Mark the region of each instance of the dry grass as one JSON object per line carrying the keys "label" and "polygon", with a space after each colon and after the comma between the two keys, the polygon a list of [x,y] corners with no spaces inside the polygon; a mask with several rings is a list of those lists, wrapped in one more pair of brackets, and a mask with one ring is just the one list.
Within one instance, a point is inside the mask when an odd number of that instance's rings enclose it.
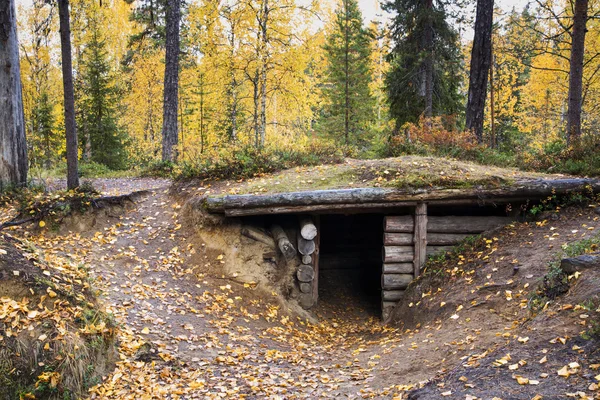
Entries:
{"label": "dry grass", "polygon": [[324,165],[313,167],[299,167],[247,180],[221,182],[209,189],[210,194],[219,194],[276,193],[296,191],[366,187],[393,187],[410,189],[425,188],[458,188],[507,186],[518,180],[565,177],[561,175],[553,175],[525,172],[512,168],[503,168],[486,166],[443,158],[414,156],[401,157],[375,160],[361,160],[347,159],[344,163],[332,165]]}

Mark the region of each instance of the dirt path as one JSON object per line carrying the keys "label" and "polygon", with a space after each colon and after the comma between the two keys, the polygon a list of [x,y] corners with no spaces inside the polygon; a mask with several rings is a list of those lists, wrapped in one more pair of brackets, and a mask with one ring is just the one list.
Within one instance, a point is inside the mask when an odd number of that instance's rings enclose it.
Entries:
{"label": "dirt path", "polygon": [[[31,238],[47,251],[65,253],[90,268],[107,309],[114,314],[122,328],[120,334],[122,362],[106,381],[92,391],[92,398],[231,398],[238,397],[309,398],[360,397],[360,392],[378,394],[381,390],[369,387],[372,368],[353,358],[363,351],[369,337],[375,337],[387,330],[373,319],[345,320],[343,314],[320,325],[313,325],[286,314],[276,301],[253,287],[214,274],[215,266],[225,261],[216,250],[208,249],[193,233],[182,228],[179,219],[180,206],[167,196],[167,187],[154,190],[122,217],[107,221],[99,230],[51,237],[35,237]],[[388,337],[397,334],[394,330],[389,330]]]}
{"label": "dirt path", "polygon": [[[540,243],[552,250],[554,244],[548,239],[560,237],[571,241],[588,233],[597,220],[591,212],[568,216],[567,220],[550,225],[518,227],[527,241],[515,236],[517,229],[509,230],[492,241],[500,250],[491,252],[484,263],[474,260],[474,274],[450,274],[445,291],[423,295],[422,312],[432,316],[409,331],[385,327],[350,296],[343,296],[346,305],[323,302],[316,311],[323,319],[316,325],[286,314],[274,296],[216,272],[226,260],[218,250],[208,248],[193,231],[184,229],[179,213],[182,207],[167,195],[168,186],[153,190],[122,216],[111,218],[89,231],[56,236],[41,235],[29,237],[48,252],[63,253],[90,269],[108,311],[112,312],[121,326],[119,335],[121,360],[113,373],[91,391],[91,398],[138,399],[249,398],[405,398],[404,392],[452,369],[463,360],[478,360],[519,336],[528,313],[522,302],[531,286],[546,273],[546,264],[553,252],[535,252],[533,243]],[[496,284],[482,294],[485,307],[477,307],[473,289]],[[439,398],[443,387],[433,391],[423,398]],[[513,262],[518,257],[520,273],[514,276]],[[509,300],[506,289],[516,297]],[[532,398],[525,394],[513,398]],[[585,230],[580,226],[587,221]]]}

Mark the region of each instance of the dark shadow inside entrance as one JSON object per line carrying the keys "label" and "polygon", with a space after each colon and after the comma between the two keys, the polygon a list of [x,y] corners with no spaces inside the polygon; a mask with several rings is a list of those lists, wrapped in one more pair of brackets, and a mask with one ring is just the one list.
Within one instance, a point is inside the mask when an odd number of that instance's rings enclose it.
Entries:
{"label": "dark shadow inside entrance", "polygon": [[381,317],[381,280],[383,236],[382,232],[383,220],[383,214],[369,214],[337,215],[320,215],[321,236],[320,241],[319,282],[319,304],[317,311],[324,314],[335,314],[351,312],[376,317]]}

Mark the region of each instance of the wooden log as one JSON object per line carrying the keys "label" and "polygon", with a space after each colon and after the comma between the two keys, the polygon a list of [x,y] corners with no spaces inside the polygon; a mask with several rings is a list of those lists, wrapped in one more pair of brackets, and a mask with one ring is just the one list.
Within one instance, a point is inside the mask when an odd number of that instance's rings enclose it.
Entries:
{"label": "wooden log", "polygon": [[277,260],[277,256],[275,252],[274,251],[271,251],[263,253],[263,260],[271,262],[276,262]]}
{"label": "wooden log", "polygon": [[383,259],[384,263],[395,263],[412,262],[414,257],[414,248],[411,246],[383,246]]}
{"label": "wooden log", "polygon": [[418,277],[420,274],[421,267],[425,264],[427,256],[426,257],[427,243],[427,226],[428,222],[427,209],[427,204],[421,203],[416,206],[415,213],[414,248],[414,253],[415,255],[413,260],[414,272],[414,277]]}
{"label": "wooden log", "polygon": [[382,299],[385,303],[386,301],[395,302],[401,300],[403,296],[405,291],[403,290],[383,290],[382,293]]}
{"label": "wooden log", "polygon": [[301,255],[311,255],[315,251],[316,247],[314,240],[307,240],[302,237],[298,234],[297,242],[298,246],[298,250]]}
{"label": "wooden log", "polygon": [[513,221],[512,219],[507,217],[487,216],[480,217],[468,216],[448,216],[446,217],[430,217],[427,227],[428,232],[437,233],[481,233],[507,224]]}
{"label": "wooden log", "polygon": [[320,265],[320,244],[321,236],[320,217],[316,215],[315,220],[315,225],[317,228],[317,235],[314,240],[316,247],[315,251],[311,257],[313,258],[313,268],[315,276],[312,282],[312,296],[313,304],[317,304],[319,292],[318,288]]}
{"label": "wooden log", "polygon": [[300,291],[303,293],[310,293],[312,289],[312,283],[306,282],[300,282],[299,285]]}
{"label": "wooden log", "polygon": [[384,232],[384,245],[389,246],[400,246],[413,245],[414,235],[411,233],[394,233]]}
{"label": "wooden log", "polygon": [[315,275],[314,271],[312,267],[307,265],[300,265],[297,270],[296,274],[297,278],[300,282],[312,282],[315,276]]}
{"label": "wooden log", "polygon": [[382,273],[385,274],[411,274],[414,272],[414,268],[413,263],[387,263],[383,264]]}
{"label": "wooden log", "polygon": [[317,235],[317,228],[310,217],[301,217],[300,220],[300,232],[302,237],[307,240],[314,240],[314,239]]}
{"label": "wooden log", "polygon": [[428,246],[427,249],[427,256],[438,255],[454,250],[454,246]]}
{"label": "wooden log", "polygon": [[[411,215],[405,215],[403,216],[386,216],[384,219],[384,232],[389,233],[414,233],[414,217]],[[411,241],[412,243],[412,236]]]}
{"label": "wooden log", "polygon": [[[428,216],[427,233],[459,233],[463,234],[472,233],[480,233],[509,223],[513,220],[507,217],[487,216],[445,216],[441,217],[437,216]],[[393,233],[413,232],[414,228],[414,220],[405,216],[387,216],[385,220],[384,228],[386,232]]]}
{"label": "wooden log", "polygon": [[272,225],[271,230],[272,234],[280,250],[286,259],[290,260],[294,259],[296,255],[296,251],[293,245],[289,240],[285,232],[281,226],[277,225]]}
{"label": "wooden log", "polygon": [[[427,237],[427,245],[455,245],[461,243],[466,238],[472,235],[467,233],[432,233],[428,232]],[[410,233],[390,233],[386,232],[384,235],[384,245],[389,246],[397,246],[412,245],[414,240],[414,235]]]}
{"label": "wooden log", "polygon": [[[364,213],[368,211],[372,213],[381,213],[388,212],[389,209],[395,209],[407,207],[414,207],[420,202],[407,200],[399,202],[364,203],[303,205],[299,206],[292,205],[288,206],[277,206],[250,208],[236,208],[226,209],[219,211],[213,211],[216,213],[222,213],[227,217],[238,217],[258,215],[295,214],[317,213],[324,214],[346,214]],[[454,199],[447,199],[432,200],[426,199],[429,206],[473,206],[480,207],[486,205],[491,205],[496,206],[500,204],[506,204],[510,203],[517,204],[525,203],[532,198],[495,197],[491,198],[485,198],[472,197],[474,198]]]}
{"label": "wooden log", "polygon": [[241,234],[249,238],[260,242],[275,248],[275,243],[274,239],[270,236],[259,230],[253,227],[247,226],[243,226],[241,229]]}
{"label": "wooden log", "polygon": [[427,237],[427,244],[434,246],[453,246],[458,244],[468,237],[473,235],[466,233],[434,233],[428,232]]}
{"label": "wooden log", "polygon": [[382,290],[401,290],[406,289],[413,280],[414,279],[413,274],[382,274]]}
{"label": "wooden log", "polygon": [[310,265],[312,263],[312,259],[311,255],[303,255],[302,258],[302,263],[306,265]]}
{"label": "wooden log", "polygon": [[[228,209],[248,209],[281,207],[290,206],[295,208],[304,206],[379,203],[433,201],[441,200],[445,201],[469,199],[481,203],[487,200],[492,203],[499,198],[516,198],[525,199],[542,198],[552,194],[560,195],[584,190],[587,186],[594,192],[600,191],[600,180],[585,178],[570,178],[566,179],[542,180],[522,180],[506,186],[498,188],[443,189],[437,188],[405,189],[379,188],[363,188],[310,191],[261,195],[229,195],[222,197],[209,196],[202,205],[210,212],[223,212]],[[262,209],[260,213],[269,213]]]}

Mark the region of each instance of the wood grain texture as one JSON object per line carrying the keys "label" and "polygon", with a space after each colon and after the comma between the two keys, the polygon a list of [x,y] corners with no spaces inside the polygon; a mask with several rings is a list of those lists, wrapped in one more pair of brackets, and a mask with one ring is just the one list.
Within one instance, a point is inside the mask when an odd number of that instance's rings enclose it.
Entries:
{"label": "wood grain texture", "polygon": [[399,263],[412,262],[414,258],[414,248],[411,246],[383,246],[383,259],[384,263]]}
{"label": "wood grain texture", "polygon": [[421,203],[417,205],[415,212],[414,249],[414,258],[413,262],[414,270],[414,277],[418,277],[420,274],[421,267],[425,264],[427,247],[427,227],[428,223],[427,208],[427,204]]}
{"label": "wood grain texture", "polygon": [[414,278],[412,274],[382,274],[382,290],[402,290],[407,288]]}

